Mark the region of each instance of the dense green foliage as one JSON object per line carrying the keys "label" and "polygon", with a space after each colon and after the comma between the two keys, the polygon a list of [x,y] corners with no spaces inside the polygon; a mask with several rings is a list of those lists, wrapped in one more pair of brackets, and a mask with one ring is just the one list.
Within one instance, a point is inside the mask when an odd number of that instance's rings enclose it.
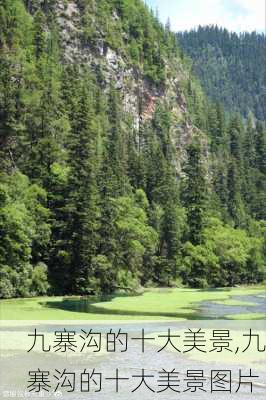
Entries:
{"label": "dense green foliage", "polygon": [[0,230],[1,234],[0,255],[0,263],[1,267],[0,272],[0,287],[1,297],[29,296],[31,294],[45,294],[49,286],[47,280],[47,268],[43,261],[45,261],[47,256],[46,251],[50,236],[49,211],[45,208],[46,198],[46,192],[35,184],[30,185],[27,177],[19,173],[15,173],[11,176],[2,176],[0,188]]}
{"label": "dense green foliage", "polygon": [[[120,90],[107,82],[103,88],[102,72],[79,63],[63,63],[59,28],[55,14],[56,0],[0,0],[0,298],[50,293],[67,294],[110,293],[118,289],[130,290],[141,285],[174,285],[181,282],[196,287],[230,285],[263,281],[265,261],[265,182],[265,124],[256,122],[252,116],[246,126],[238,115],[228,120],[221,106],[208,103],[197,82],[191,78],[183,82],[191,119],[203,132],[186,146],[187,158],[180,178],[176,169],[176,148],[171,136],[175,121],[167,101],[158,101],[149,121],[142,121],[139,131],[135,128],[130,115],[124,111]],[[82,11],[83,19],[80,33],[84,44],[96,49],[98,40],[119,53],[157,89],[162,89],[167,81],[166,64],[178,59],[175,35],[166,30],[139,0],[78,0],[77,5]],[[207,133],[211,144],[208,158],[203,138]]]}
{"label": "dense green foliage", "polygon": [[200,80],[204,89],[209,97],[213,100],[224,104],[228,111],[238,111],[246,118],[251,111],[259,120],[266,120],[266,39],[265,35],[254,32],[241,34],[231,33],[225,29],[219,28],[216,26],[209,26],[207,27],[200,27],[196,30],[177,34],[177,36],[180,44],[185,54],[191,58],[193,63],[193,70]]}
{"label": "dense green foliage", "polygon": [[[78,0],[77,2],[83,14],[82,38],[84,46],[89,45],[95,48],[100,45],[102,39],[104,46],[104,52],[108,47],[113,50],[121,52],[127,59],[127,62],[135,66],[141,66],[141,70],[147,78],[158,84],[164,82],[165,78],[165,58],[172,50],[176,51],[176,39],[174,35],[170,35],[165,32],[162,26],[154,17],[145,5],[141,1],[129,0]],[[101,37],[98,35],[101,31]]]}

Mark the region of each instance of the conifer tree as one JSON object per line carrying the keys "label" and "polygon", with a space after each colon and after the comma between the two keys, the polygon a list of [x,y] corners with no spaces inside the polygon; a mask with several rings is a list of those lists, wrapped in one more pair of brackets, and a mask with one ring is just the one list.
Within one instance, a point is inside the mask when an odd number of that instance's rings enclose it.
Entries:
{"label": "conifer tree", "polygon": [[236,227],[242,227],[244,222],[245,216],[244,205],[242,200],[241,191],[241,184],[237,162],[233,159],[230,163],[228,171],[228,208],[230,216],[234,222]]}
{"label": "conifer tree", "polygon": [[206,210],[207,202],[206,204],[207,197],[206,186],[206,174],[203,163],[202,158],[200,145],[197,143],[193,143],[188,147],[187,152],[188,158],[186,168],[185,167],[186,179],[184,185],[183,194],[184,204],[187,210],[187,220],[189,231],[188,239],[193,244],[200,244],[202,239],[202,232],[204,225],[204,217]]}
{"label": "conifer tree", "polygon": [[72,128],[69,137],[69,174],[68,193],[65,206],[67,215],[66,236],[65,235],[66,243],[65,251],[69,253],[69,264],[67,267],[66,275],[68,279],[68,290],[74,293],[86,293],[93,289],[93,273],[92,266],[93,258],[96,254],[99,243],[99,239],[98,234],[100,213],[98,191],[96,179],[98,167],[97,156],[97,129],[94,110],[93,93],[93,87],[88,78],[83,82],[78,95]]}

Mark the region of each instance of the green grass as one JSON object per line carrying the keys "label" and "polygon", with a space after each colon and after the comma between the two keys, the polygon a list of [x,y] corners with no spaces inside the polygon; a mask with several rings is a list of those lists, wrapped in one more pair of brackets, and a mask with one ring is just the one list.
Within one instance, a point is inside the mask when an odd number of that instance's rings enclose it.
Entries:
{"label": "green grass", "polygon": [[197,305],[203,301],[229,301],[232,295],[242,296],[241,295],[261,294],[265,293],[265,288],[261,287],[240,287],[242,288],[209,290],[177,289],[155,289],[146,291],[141,295],[131,296],[119,295],[111,297],[105,301],[96,300],[92,298],[66,297],[44,297],[25,299],[0,300],[0,319],[3,320],[72,320],[88,320],[92,321],[119,320],[169,320],[200,319],[200,315],[197,314]]}

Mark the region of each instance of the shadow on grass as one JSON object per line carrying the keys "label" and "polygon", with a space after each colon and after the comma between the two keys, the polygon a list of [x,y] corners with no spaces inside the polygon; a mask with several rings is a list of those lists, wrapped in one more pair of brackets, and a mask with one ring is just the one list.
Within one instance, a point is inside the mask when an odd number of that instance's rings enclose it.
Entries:
{"label": "shadow on grass", "polygon": [[[47,302],[41,304],[48,308],[58,309],[66,311],[81,313],[95,314],[99,314],[105,316],[126,316],[129,320],[131,316],[132,317],[154,317],[155,319],[159,317],[163,317],[173,319],[180,319],[180,318],[188,320],[213,319],[218,319],[213,317],[202,315],[195,309],[188,308],[184,308],[177,312],[142,311],[134,310],[109,309],[96,304],[102,301],[109,301],[118,296],[106,296],[103,298],[97,299],[93,298],[67,299],[68,298],[61,300],[63,301]],[[185,312],[185,310],[194,311],[189,313]],[[124,297],[128,297],[128,295],[120,295]]]}

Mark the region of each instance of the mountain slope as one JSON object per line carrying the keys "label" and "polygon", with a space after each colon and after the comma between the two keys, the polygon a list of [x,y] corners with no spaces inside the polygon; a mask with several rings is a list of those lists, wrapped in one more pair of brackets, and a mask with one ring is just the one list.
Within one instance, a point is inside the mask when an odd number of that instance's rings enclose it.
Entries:
{"label": "mountain slope", "polygon": [[[26,296],[49,293],[72,294],[110,293],[116,290],[131,290],[141,285],[175,285],[181,282],[194,287],[202,287],[261,281],[264,276],[264,240],[265,188],[259,184],[265,170],[262,153],[266,126],[252,123],[247,128],[238,117],[227,121],[222,109],[208,103],[203,92],[181,59],[175,35],[163,27],[140,0],[0,0],[0,196],[0,272],[1,276],[0,297]],[[254,140],[249,143],[251,129]],[[252,147],[252,153],[245,151]]]}
{"label": "mountain slope", "polygon": [[212,26],[210,27],[199,27],[197,31],[184,32],[177,35],[180,44],[185,54],[191,58],[193,63],[193,70],[200,80],[208,96],[213,100],[223,103],[225,107],[228,111],[240,112],[243,116],[247,117],[250,111],[260,120],[266,120],[266,38],[264,34],[250,33],[244,33],[239,35],[229,32],[225,29]]}

